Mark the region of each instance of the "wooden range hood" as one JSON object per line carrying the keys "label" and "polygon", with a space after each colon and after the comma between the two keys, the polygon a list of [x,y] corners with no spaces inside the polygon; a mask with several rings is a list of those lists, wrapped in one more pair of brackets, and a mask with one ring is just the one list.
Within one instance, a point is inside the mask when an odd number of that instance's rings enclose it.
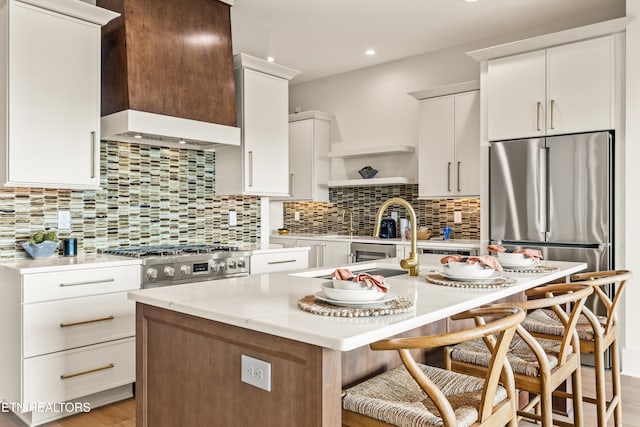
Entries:
{"label": "wooden range hood", "polygon": [[101,139],[191,148],[211,149],[220,144],[240,146],[240,129],[237,125],[231,34],[230,8],[233,4],[233,0],[97,0],[97,5],[122,15],[102,28],[102,58]]}

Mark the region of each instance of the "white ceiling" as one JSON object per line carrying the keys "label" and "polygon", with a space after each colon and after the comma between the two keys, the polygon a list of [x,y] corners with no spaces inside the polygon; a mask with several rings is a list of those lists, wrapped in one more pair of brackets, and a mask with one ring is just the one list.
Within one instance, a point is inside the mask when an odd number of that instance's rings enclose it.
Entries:
{"label": "white ceiling", "polygon": [[[470,42],[493,39],[514,40],[527,36],[532,36],[619,17],[625,15],[625,0],[479,0],[473,3],[457,0],[236,0],[231,10],[233,50],[264,58],[271,55],[280,64],[303,71],[292,83],[299,83]],[[364,55],[364,51],[371,48],[378,53],[371,57]]]}

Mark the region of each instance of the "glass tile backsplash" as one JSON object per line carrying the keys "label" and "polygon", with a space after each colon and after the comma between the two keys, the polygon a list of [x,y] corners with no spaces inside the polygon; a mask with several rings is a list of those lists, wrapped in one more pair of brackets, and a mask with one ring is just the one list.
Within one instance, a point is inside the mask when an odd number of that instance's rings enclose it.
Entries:
{"label": "glass tile backsplash", "polygon": [[[21,258],[28,257],[19,244],[38,230],[57,227],[57,210],[70,210],[72,230],[59,232],[59,237],[77,237],[79,253],[94,253],[99,249],[147,245],[187,243],[235,242],[254,243],[260,234],[260,201],[258,197],[236,196],[215,197],[215,153],[201,151],[156,147],[144,145],[101,141],[101,189],[96,191],[31,188],[0,188],[0,258]],[[228,227],[228,213],[231,209],[237,212],[237,226]]]}
{"label": "glass tile backsplash", "polygon": [[[378,186],[364,187],[338,187],[330,189],[330,202],[287,202],[283,203],[284,213],[284,225],[293,233],[348,233],[348,216],[344,214],[345,208],[353,211],[354,227],[358,230],[356,235],[372,235],[376,211],[382,203],[392,197],[401,197],[410,202],[416,212],[418,226],[425,226],[431,229],[434,237],[441,235],[443,226],[452,227],[451,239],[480,239],[480,198],[418,200],[418,185],[408,185]],[[390,218],[393,211],[398,212],[400,218],[409,218],[408,214],[404,208],[391,206],[385,213],[385,218]],[[462,223],[454,224],[454,211],[461,211]],[[294,217],[296,211],[300,213],[300,220],[296,221]]]}

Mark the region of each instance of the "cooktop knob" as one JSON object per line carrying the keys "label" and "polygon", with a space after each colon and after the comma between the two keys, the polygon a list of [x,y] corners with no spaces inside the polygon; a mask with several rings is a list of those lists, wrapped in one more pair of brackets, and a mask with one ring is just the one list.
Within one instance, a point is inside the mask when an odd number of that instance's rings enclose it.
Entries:
{"label": "cooktop knob", "polygon": [[227,267],[226,263],[222,262],[220,264],[219,262],[219,267],[220,271],[223,271],[227,269]]}
{"label": "cooktop knob", "polygon": [[188,265],[182,265],[180,269],[180,272],[185,275],[190,275],[191,273],[191,267]]}
{"label": "cooktop knob", "polygon": [[149,268],[148,270],[147,268],[146,274],[147,278],[152,279],[157,279],[158,273],[156,269],[154,268]]}
{"label": "cooktop knob", "polygon": [[175,274],[175,270],[173,267],[169,266],[168,266],[164,268],[164,273],[166,277],[173,277]]}
{"label": "cooktop knob", "polygon": [[218,264],[214,262],[210,262],[210,271],[214,272],[218,272],[219,270],[219,266]]}
{"label": "cooktop knob", "polygon": [[235,269],[236,267],[236,261],[229,261],[228,264],[228,268],[231,269]]}
{"label": "cooktop knob", "polygon": [[240,268],[244,268],[245,266],[245,261],[241,259],[237,261],[237,267]]}

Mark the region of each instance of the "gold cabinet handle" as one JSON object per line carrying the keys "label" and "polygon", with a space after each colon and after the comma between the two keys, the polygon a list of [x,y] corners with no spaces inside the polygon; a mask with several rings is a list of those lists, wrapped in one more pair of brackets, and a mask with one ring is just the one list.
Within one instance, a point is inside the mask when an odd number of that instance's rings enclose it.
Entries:
{"label": "gold cabinet handle", "polygon": [[116,366],[112,363],[108,364],[108,365],[88,370],[74,373],[70,374],[66,374],[60,375],[60,379],[64,380],[84,375],[109,369],[113,368]]}
{"label": "gold cabinet handle", "polygon": [[447,191],[450,192],[451,192],[451,178],[451,162],[448,162],[447,179]]}
{"label": "gold cabinet handle", "polygon": [[253,151],[249,151],[248,153],[249,161],[249,187],[252,187],[253,185]]}
{"label": "gold cabinet handle", "polygon": [[100,322],[105,321],[113,320],[116,318],[113,316],[110,316],[106,317],[89,320],[76,322],[65,323],[61,323],[60,326],[62,328],[81,325]]}
{"label": "gold cabinet handle", "polygon": [[554,120],[555,100],[552,99],[550,102],[550,129],[554,129]]}
{"label": "gold cabinet handle", "polygon": [[459,192],[461,191],[460,186],[460,173],[461,163],[459,160],[457,163],[457,191]]}
{"label": "gold cabinet handle", "polygon": [[540,123],[540,119],[541,113],[540,115],[541,105],[542,105],[541,102],[537,102],[536,115],[536,127],[537,131],[540,131],[541,129]]}
{"label": "gold cabinet handle", "polygon": [[62,287],[77,286],[94,284],[105,283],[110,283],[115,281],[116,280],[112,278],[110,279],[105,279],[90,281],[77,282],[65,283],[60,283],[59,286]]}
{"label": "gold cabinet handle", "polygon": [[96,165],[95,158],[96,150],[95,143],[96,137],[96,133],[95,131],[91,131],[91,174],[90,178],[95,178],[96,174]]}

